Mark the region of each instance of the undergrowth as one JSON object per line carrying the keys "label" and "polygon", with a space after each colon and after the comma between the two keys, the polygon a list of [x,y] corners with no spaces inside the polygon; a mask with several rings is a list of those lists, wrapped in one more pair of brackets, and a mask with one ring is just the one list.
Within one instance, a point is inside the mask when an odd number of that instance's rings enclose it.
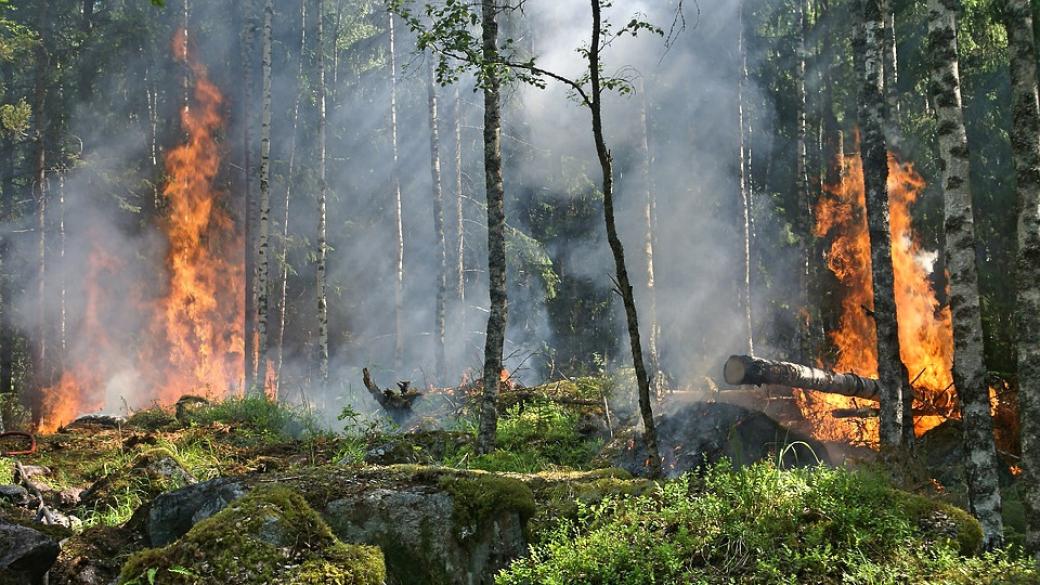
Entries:
{"label": "undergrowth", "polygon": [[634,498],[614,499],[581,510],[578,521],[562,519],[526,559],[519,560],[497,577],[497,585],[585,583],[612,584],[672,583],[869,583],[873,584],[902,583],[1040,583],[1037,568],[1007,552],[974,557],[982,536],[978,525],[965,511],[895,489],[879,475],[832,468],[781,470],[764,462],[737,471],[724,464],[709,469],[702,478],[690,475],[663,484],[658,492]]}

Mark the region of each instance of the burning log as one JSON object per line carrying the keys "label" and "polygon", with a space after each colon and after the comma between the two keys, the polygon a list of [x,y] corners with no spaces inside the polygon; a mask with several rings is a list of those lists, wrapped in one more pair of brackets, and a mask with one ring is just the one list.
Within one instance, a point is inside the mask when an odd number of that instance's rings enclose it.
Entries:
{"label": "burning log", "polygon": [[733,355],[727,361],[724,367],[724,378],[727,383],[735,385],[750,385],[773,384],[812,390],[877,401],[880,394],[880,384],[878,380],[849,373],[837,373],[793,363],[768,360],[742,355]]}
{"label": "burning log", "polygon": [[412,416],[412,405],[414,401],[423,395],[423,394],[411,388],[410,381],[401,381],[397,383],[399,391],[395,392],[391,389],[382,389],[372,381],[368,368],[363,368],[363,382],[366,388],[373,397],[395,422],[399,423]]}

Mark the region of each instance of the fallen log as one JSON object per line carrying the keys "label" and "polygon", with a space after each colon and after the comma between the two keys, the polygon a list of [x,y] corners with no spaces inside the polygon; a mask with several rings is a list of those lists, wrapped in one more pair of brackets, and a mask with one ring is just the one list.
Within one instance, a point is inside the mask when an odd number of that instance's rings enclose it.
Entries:
{"label": "fallen log", "polygon": [[793,363],[769,360],[743,355],[733,355],[727,361],[724,367],[724,378],[727,383],[735,385],[758,385],[767,384],[788,386],[877,401],[881,393],[881,388],[878,380],[849,373],[837,373]]}

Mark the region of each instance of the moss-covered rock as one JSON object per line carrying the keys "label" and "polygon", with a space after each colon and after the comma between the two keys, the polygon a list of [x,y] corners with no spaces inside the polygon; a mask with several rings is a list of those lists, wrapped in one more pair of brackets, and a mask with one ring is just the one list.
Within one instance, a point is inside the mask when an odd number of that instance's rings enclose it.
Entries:
{"label": "moss-covered rock", "polygon": [[283,486],[261,486],[216,515],[199,523],[181,539],[163,548],[146,550],[132,556],[124,566],[119,578],[120,584],[186,585],[200,583],[221,583],[225,585],[244,585],[258,583],[328,583],[344,585],[381,585],[386,577],[381,553],[375,548],[343,544],[333,535],[328,526],[297,492]]}
{"label": "moss-covered rock", "polygon": [[82,505],[89,510],[98,511],[118,508],[125,505],[128,500],[135,502],[147,502],[162,493],[178,489],[196,483],[196,479],[170,450],[163,448],[152,448],[142,452],[131,460],[129,464],[104,476],[81,495]]}
{"label": "moss-covered rock", "polygon": [[161,407],[157,406],[149,409],[137,411],[127,419],[126,426],[148,431],[155,431],[175,428],[181,426],[178,420],[172,413]]}
{"label": "moss-covered rock", "polygon": [[958,507],[923,496],[893,489],[890,500],[891,505],[912,520],[921,530],[925,538],[931,541],[941,540],[956,544],[960,554],[967,556],[977,554],[981,548],[983,535],[979,522],[966,511]]}

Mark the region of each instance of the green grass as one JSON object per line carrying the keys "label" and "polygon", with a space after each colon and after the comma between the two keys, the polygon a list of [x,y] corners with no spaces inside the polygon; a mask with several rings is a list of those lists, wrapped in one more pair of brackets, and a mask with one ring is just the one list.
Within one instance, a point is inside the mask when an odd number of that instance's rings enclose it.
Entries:
{"label": "green grass", "polygon": [[[882,476],[842,469],[819,468],[783,471],[764,463],[736,471],[722,464],[708,471],[702,479],[690,475],[664,484],[657,492],[638,497],[611,499],[583,510],[577,521],[562,519],[527,559],[519,560],[497,578],[498,585],[586,583],[609,584],[674,583],[869,583],[873,584],[918,583],[1040,583],[1036,567],[1007,553],[972,558],[982,537],[978,525],[964,510],[894,489]],[[938,519],[950,529],[941,532],[926,528],[926,522]]]}

